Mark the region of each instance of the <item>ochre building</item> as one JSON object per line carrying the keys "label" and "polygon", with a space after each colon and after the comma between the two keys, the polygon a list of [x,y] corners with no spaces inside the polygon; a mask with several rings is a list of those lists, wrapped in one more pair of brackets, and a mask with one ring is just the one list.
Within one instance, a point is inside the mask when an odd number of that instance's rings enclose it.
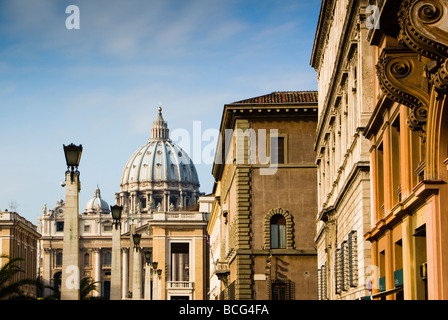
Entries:
{"label": "ochre building", "polygon": [[316,299],[316,251],[314,247],[315,213],[317,209],[316,174],[315,153],[313,149],[317,118],[317,92],[277,92],[224,105],[220,129],[220,138],[212,171],[215,179],[212,212],[208,227],[211,252],[210,265],[210,299],[274,299]]}

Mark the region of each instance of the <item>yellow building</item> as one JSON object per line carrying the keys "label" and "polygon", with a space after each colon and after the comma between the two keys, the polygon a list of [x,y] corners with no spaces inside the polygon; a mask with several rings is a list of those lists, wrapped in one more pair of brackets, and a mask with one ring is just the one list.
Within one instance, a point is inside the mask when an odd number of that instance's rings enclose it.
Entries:
{"label": "yellow building", "polygon": [[211,252],[210,299],[289,299],[316,299],[316,251],[314,247],[315,214],[317,202],[315,153],[313,149],[317,118],[317,92],[277,92],[225,105],[220,128],[220,138],[212,171],[215,181],[213,192],[215,196],[208,228]]}
{"label": "yellow building", "polygon": [[364,133],[370,141],[372,187],[373,191],[372,228],[364,237],[372,243],[372,261],[373,299],[448,299],[448,238],[446,234],[448,227],[448,170],[448,119],[447,92],[448,26],[447,22],[448,1],[394,1],[381,1],[371,14],[375,21],[368,35],[378,76],[371,92],[375,100],[375,109]]}
{"label": "yellow building", "polygon": [[[15,282],[25,279],[37,280],[37,263],[38,247],[37,245],[40,235],[37,230],[37,227],[17,213],[4,210],[6,211],[0,211],[0,255],[7,255],[11,259],[20,258],[24,260],[17,263],[23,272],[17,273],[12,280]],[[36,297],[36,286],[24,286],[23,290],[26,295]],[[0,266],[7,262],[5,258],[0,259]]]}

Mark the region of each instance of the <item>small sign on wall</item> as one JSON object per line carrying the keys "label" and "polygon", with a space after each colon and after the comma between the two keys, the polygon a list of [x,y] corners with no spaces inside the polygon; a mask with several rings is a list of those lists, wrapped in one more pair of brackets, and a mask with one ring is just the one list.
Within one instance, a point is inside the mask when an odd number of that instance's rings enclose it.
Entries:
{"label": "small sign on wall", "polygon": [[254,274],[254,280],[257,281],[257,280],[260,281],[266,281],[267,278],[265,274]]}

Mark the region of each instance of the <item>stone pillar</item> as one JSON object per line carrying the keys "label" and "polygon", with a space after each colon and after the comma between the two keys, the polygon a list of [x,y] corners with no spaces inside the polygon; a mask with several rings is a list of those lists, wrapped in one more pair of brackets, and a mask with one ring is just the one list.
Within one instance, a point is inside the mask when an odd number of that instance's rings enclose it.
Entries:
{"label": "stone pillar", "polygon": [[414,243],[412,220],[411,216],[407,216],[403,219],[402,226],[402,238],[403,260],[403,281],[405,284],[403,288],[404,292],[404,300],[416,300],[416,280],[417,274],[415,266],[415,256],[414,252],[415,248]]}
{"label": "stone pillar", "polygon": [[135,232],[135,226],[133,220],[132,220],[130,225],[129,226],[129,235],[130,233],[129,239],[128,266],[128,291],[133,292],[133,287],[134,281],[133,283],[134,273],[134,258],[135,256],[133,251],[134,251],[133,235]]}
{"label": "stone pillar", "polygon": [[156,277],[157,277],[158,287],[157,294],[158,296],[158,300],[161,300],[162,298],[162,283],[161,285],[162,280],[161,275],[160,277],[157,273]]}
{"label": "stone pillar", "polygon": [[79,196],[80,186],[79,175],[76,173],[67,171],[66,176],[66,195],[64,215],[63,257],[61,289],[61,300],[79,300],[80,297],[79,292],[80,274],[79,265]]}
{"label": "stone pillar", "polygon": [[159,300],[158,291],[158,276],[156,270],[157,269],[153,269],[152,275],[153,279],[153,300]]}
{"label": "stone pillar", "polygon": [[110,300],[121,300],[122,291],[121,262],[121,223],[114,223],[112,233],[112,258],[111,273],[111,277]]}
{"label": "stone pillar", "polygon": [[95,265],[94,270],[94,281],[99,283],[98,284],[97,286],[98,292],[95,293],[96,296],[101,296],[101,288],[102,290],[101,281],[101,249],[99,248],[95,248],[93,249],[94,257],[94,261]]}
{"label": "stone pillar", "polygon": [[151,264],[149,263],[145,263],[145,282],[144,299],[146,300],[150,300],[152,299],[151,294]]}
{"label": "stone pillar", "polygon": [[124,300],[127,296],[129,289],[129,261],[128,256],[129,252],[128,248],[121,248],[122,254],[122,264],[123,268],[122,273],[123,277],[122,278],[122,297]]}
{"label": "stone pillar", "polygon": [[141,300],[141,273],[142,265],[140,248],[134,248],[134,254],[133,275],[133,281],[132,292],[133,300]]}
{"label": "stone pillar", "polygon": [[[44,251],[43,256],[43,266],[44,264],[43,273],[43,281],[45,286],[49,286],[51,285],[50,280],[52,277],[51,273],[52,267],[51,263],[52,259],[51,260],[52,254],[52,249],[50,248],[44,248],[43,251]],[[49,288],[44,288],[44,296],[48,296],[51,292]]]}

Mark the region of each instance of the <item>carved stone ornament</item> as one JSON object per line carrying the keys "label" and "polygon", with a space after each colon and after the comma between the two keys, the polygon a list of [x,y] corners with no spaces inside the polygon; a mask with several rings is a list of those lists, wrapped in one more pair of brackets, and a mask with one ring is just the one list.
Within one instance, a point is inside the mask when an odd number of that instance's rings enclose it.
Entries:
{"label": "carved stone ornament", "polygon": [[401,28],[399,37],[399,41],[407,46],[412,50],[428,58],[436,61],[441,65],[448,57],[448,0],[404,0],[398,13],[399,23]]}
{"label": "carved stone ornament", "polygon": [[422,74],[428,61],[424,58],[419,57],[419,55],[404,48],[395,48],[391,49],[384,49],[378,61],[377,67],[377,74],[381,88],[390,99],[391,99],[412,109],[407,121],[410,128],[414,131],[419,131],[423,139],[425,138],[427,116],[429,103],[428,82],[426,78],[422,78]]}
{"label": "carved stone ornament", "polygon": [[427,71],[427,75],[429,79],[430,77],[430,83],[440,92],[444,93],[448,93],[448,58],[434,73],[434,69],[437,69],[435,68],[428,68]]}

